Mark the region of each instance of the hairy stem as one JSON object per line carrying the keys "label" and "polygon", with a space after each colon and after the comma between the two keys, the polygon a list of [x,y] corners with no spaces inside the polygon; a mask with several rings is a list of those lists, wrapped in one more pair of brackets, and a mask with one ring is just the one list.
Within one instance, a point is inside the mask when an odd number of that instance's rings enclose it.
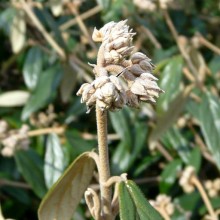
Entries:
{"label": "hairy stem", "polygon": [[103,219],[107,220],[111,220],[112,219],[111,210],[111,188],[103,184],[108,180],[110,176],[109,159],[108,153],[107,136],[107,113],[106,111],[102,112],[98,106],[96,106],[96,112],[97,128],[98,140],[99,160],[99,179],[100,183],[101,203],[101,212]]}

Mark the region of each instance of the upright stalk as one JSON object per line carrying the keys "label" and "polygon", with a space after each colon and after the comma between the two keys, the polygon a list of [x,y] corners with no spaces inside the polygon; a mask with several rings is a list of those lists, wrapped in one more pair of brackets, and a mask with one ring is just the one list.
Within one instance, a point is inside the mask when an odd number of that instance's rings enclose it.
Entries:
{"label": "upright stalk", "polygon": [[112,219],[111,208],[111,191],[110,187],[105,186],[104,183],[108,180],[110,176],[109,159],[108,153],[107,136],[107,111],[101,111],[99,107],[97,105],[96,108],[96,112],[97,128],[98,140],[99,160],[99,166],[100,164],[99,171],[100,190],[101,198],[101,214],[104,220],[110,220]]}

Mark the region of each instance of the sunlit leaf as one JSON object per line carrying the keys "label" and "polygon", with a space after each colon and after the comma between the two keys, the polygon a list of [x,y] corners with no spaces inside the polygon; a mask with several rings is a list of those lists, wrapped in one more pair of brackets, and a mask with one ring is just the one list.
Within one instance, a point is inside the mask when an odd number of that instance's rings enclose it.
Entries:
{"label": "sunlit leaf", "polygon": [[17,53],[23,48],[25,44],[26,34],[26,28],[25,15],[23,11],[21,10],[17,10],[15,15],[13,18],[12,25],[11,23],[10,30],[10,39],[12,47],[12,51],[15,53]]}
{"label": "sunlit leaf", "polygon": [[42,71],[43,60],[42,56],[43,54],[41,50],[37,47],[33,47],[28,51],[23,68],[23,74],[25,82],[28,88],[32,90],[35,89],[36,85],[37,85],[39,77]]}
{"label": "sunlit leaf", "polygon": [[136,218],[136,209],[129,192],[126,186],[125,182],[121,182],[119,185],[119,204],[120,210],[119,208],[120,218],[122,220],[135,220]]}
{"label": "sunlit leaf", "polygon": [[26,91],[15,90],[17,91],[12,91],[6,92],[2,94],[0,94],[0,107],[16,107],[25,105],[28,100],[30,96],[30,93]]}
{"label": "sunlit leaf", "polygon": [[82,198],[83,194],[88,186],[90,182],[93,175],[93,172],[95,168],[95,163],[93,159],[89,156],[89,152],[85,152],[76,159],[68,168],[64,173],[53,186],[47,194],[41,203],[38,213],[39,220],[47,220],[51,219],[62,220],[70,220],[74,213],[77,206]]}
{"label": "sunlit leaf", "polygon": [[110,5],[110,0],[96,0],[99,5],[105,9],[108,9]]}
{"label": "sunlit leaf", "polygon": [[220,144],[220,102],[218,98],[214,96],[209,93],[205,93],[207,94],[203,97],[201,105],[198,105],[200,114],[199,115],[199,120],[204,137],[207,145],[219,169],[220,169],[220,152],[219,148]]}
{"label": "sunlit leaf", "polygon": [[138,216],[140,220],[162,220],[161,216],[160,215],[150,204],[146,199],[144,195],[139,188],[133,181],[129,180],[125,182],[126,187],[129,192],[134,204],[137,211]]}
{"label": "sunlit leaf", "polygon": [[49,188],[55,183],[62,173],[64,169],[65,165],[65,162],[64,153],[60,144],[60,141],[57,135],[55,134],[50,134],[48,137],[46,145],[45,159],[44,164],[44,175],[45,181],[47,188]]}
{"label": "sunlit leaf", "polygon": [[170,102],[177,96],[180,91],[180,84],[182,76],[182,72],[183,58],[180,56],[175,56],[177,57],[173,57],[165,67],[160,76],[160,78],[159,85],[161,89],[165,90],[165,93],[160,96],[157,103],[157,111],[161,113],[161,112],[166,111],[168,110]]}

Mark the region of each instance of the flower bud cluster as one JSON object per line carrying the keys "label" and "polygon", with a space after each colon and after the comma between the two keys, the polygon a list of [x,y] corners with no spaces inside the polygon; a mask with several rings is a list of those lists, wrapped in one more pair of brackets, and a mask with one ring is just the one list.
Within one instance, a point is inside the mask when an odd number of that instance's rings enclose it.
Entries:
{"label": "flower bud cluster", "polygon": [[[128,21],[121,21],[117,23],[111,21],[105,25],[99,30],[95,29],[92,37],[94,41],[102,43],[99,49],[97,60],[97,65],[91,64],[94,68],[93,71],[96,77],[96,79],[91,83],[86,83],[82,85],[77,94],[82,96],[81,102],[86,103],[89,112],[96,103],[102,111],[107,110],[115,110],[120,109],[125,105],[136,108],[140,108],[140,102],[146,102],[155,103],[160,93],[164,92],[157,84],[157,78],[151,74],[153,70],[154,66],[146,55],[140,52],[136,52],[130,56],[133,49],[131,45],[133,34],[126,22]],[[119,78],[124,79],[125,83],[120,83]],[[125,59],[129,54],[130,59]]]}
{"label": "flower bud cluster", "polygon": [[183,188],[184,192],[189,193],[193,192],[195,188],[191,181],[191,178],[195,175],[195,171],[194,167],[190,166],[189,166],[187,167],[186,167],[182,174],[182,175],[179,181],[180,186]]}
{"label": "flower bud cluster", "polygon": [[140,52],[137,52],[132,55],[130,59],[131,61],[131,66],[128,68],[124,74],[124,78],[128,81],[128,87],[132,94],[133,94],[131,99],[130,97],[129,100],[128,105],[132,107],[138,107],[137,102],[139,103],[140,101],[147,102],[155,103],[156,102],[155,98],[158,98],[160,93],[165,92],[159,88],[156,82],[157,80],[158,79],[151,74],[154,66],[151,62],[151,59],[150,59],[144,54]]}
{"label": "flower bud cluster", "polygon": [[92,37],[93,40],[97,42],[102,42],[104,54],[104,59],[106,64],[118,64],[128,56],[130,55],[134,47],[130,44],[132,44],[133,37],[136,33],[132,33],[132,30],[129,30],[129,26],[127,25],[126,24],[127,20],[125,20],[117,23],[114,22],[110,22],[105,25],[99,30],[98,31],[95,27]]}
{"label": "flower bud cluster", "polygon": [[152,206],[159,211],[159,210],[163,209],[169,217],[170,216],[174,213],[174,206],[172,202],[171,201],[171,197],[168,196],[164,194],[161,194],[157,196],[155,201],[153,200],[151,200],[149,201]]}
{"label": "flower bud cluster", "polygon": [[32,125],[39,128],[42,128],[54,126],[57,124],[53,121],[57,118],[57,114],[55,113],[54,112],[54,107],[53,105],[49,105],[47,110],[45,112],[41,112],[36,115],[35,114],[31,115],[30,120],[31,125]]}
{"label": "flower bud cluster", "polygon": [[1,120],[0,123],[0,128],[1,132],[0,139],[0,143],[3,147],[1,150],[1,154],[6,157],[12,157],[14,154],[16,150],[20,149],[27,150],[30,142],[28,136],[29,127],[28,126],[24,124],[20,129],[13,129],[9,130],[9,127],[6,121]]}
{"label": "flower bud cluster", "polygon": [[213,180],[208,180],[204,183],[206,184],[204,184],[209,196],[211,197],[215,197],[219,195],[220,193],[220,178],[216,178],[216,179],[212,181]]}
{"label": "flower bud cluster", "polygon": [[92,107],[97,103],[98,106],[102,111],[107,110],[113,110],[120,109],[124,106],[126,102],[126,98],[124,90],[119,81],[118,77],[111,75],[110,77],[106,76],[101,76],[99,77],[90,84],[88,83],[84,83],[81,87],[77,93],[77,95],[82,95],[81,101],[82,103],[86,103],[87,107],[87,113],[89,113]]}

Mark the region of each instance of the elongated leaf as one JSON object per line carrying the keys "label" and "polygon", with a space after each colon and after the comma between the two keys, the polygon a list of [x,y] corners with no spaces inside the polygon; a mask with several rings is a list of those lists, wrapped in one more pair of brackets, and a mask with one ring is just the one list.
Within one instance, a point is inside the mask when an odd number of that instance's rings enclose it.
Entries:
{"label": "elongated leaf", "polygon": [[39,77],[42,71],[43,59],[42,57],[43,55],[42,51],[37,47],[33,47],[28,51],[23,68],[23,74],[25,82],[28,88],[32,90],[35,89],[39,79]]}
{"label": "elongated leaf", "polygon": [[197,172],[199,172],[201,165],[202,157],[199,147],[195,147],[192,151],[190,155],[188,165],[190,165],[194,167]]}
{"label": "elongated leaf", "polygon": [[62,79],[60,89],[61,97],[63,102],[65,102],[69,101],[70,98],[75,87],[76,83],[77,72],[74,72],[70,65],[68,63],[64,65],[63,66],[63,70],[64,70]]}
{"label": "elongated leaf", "polygon": [[110,0],[96,0],[99,5],[105,9],[108,9],[110,5]]}
{"label": "elongated leaf", "polygon": [[84,192],[88,186],[90,182],[93,175],[93,172],[95,168],[95,163],[91,157],[89,157],[89,152],[85,152],[76,159],[53,186],[47,194],[41,203],[39,208],[38,213],[39,220],[47,220],[51,219],[62,220],[70,220],[72,217],[78,204],[82,198]]}
{"label": "elongated leaf", "polygon": [[30,93],[26,91],[22,91],[16,90],[18,91],[12,91],[6,92],[0,95],[0,107],[15,107],[22,106],[27,102],[30,95]]}
{"label": "elongated leaf", "polygon": [[130,168],[133,164],[138,155],[144,146],[146,140],[147,134],[147,128],[146,123],[142,123],[139,121],[137,121],[134,126],[135,132],[134,139],[133,150],[131,154],[131,158],[129,160],[129,166]]}
{"label": "elongated leaf", "polygon": [[209,93],[206,93],[203,98],[201,103],[202,104],[198,106],[199,110],[199,121],[205,140],[206,143],[219,169],[220,169],[220,118],[220,102],[218,98],[213,95]]}
{"label": "elongated leaf", "polygon": [[15,53],[17,53],[22,49],[25,44],[26,34],[26,25],[24,13],[22,10],[17,10],[15,15],[13,18],[12,24],[10,28],[10,39],[12,47],[12,51]]}
{"label": "elongated leaf", "polygon": [[134,203],[140,220],[162,220],[161,216],[160,215],[150,204],[146,199],[143,194],[139,188],[133,181],[129,180],[127,181],[126,182],[126,186]]}
{"label": "elongated leaf", "polygon": [[119,203],[120,211],[119,209],[120,215],[120,219],[123,220],[135,220],[136,218],[136,209],[131,197],[125,184],[125,182],[121,182],[119,185]]}
{"label": "elongated leaf", "polygon": [[158,100],[157,107],[157,111],[160,113],[168,110],[169,104],[177,95],[180,91],[180,85],[182,74],[182,70],[183,60],[181,56],[175,56],[177,57],[173,57],[170,61],[165,67],[160,77],[161,81],[160,79],[159,85],[165,92]]}
{"label": "elongated leaf", "polygon": [[50,188],[57,180],[61,175],[63,171],[65,166],[65,162],[64,153],[60,144],[60,142],[58,136],[55,134],[50,134],[47,141],[46,148],[45,158],[44,169],[44,175],[45,181],[47,188]]}
{"label": "elongated leaf", "polygon": [[52,91],[56,88],[58,81],[57,83],[57,79],[60,79],[60,75],[61,71],[60,66],[56,65],[55,65],[42,73],[39,79],[37,86],[35,90],[28,101],[23,110],[22,115],[22,119],[25,120],[34,112],[45,105],[51,96],[54,91]]}
{"label": "elongated leaf", "polygon": [[4,30],[4,32],[8,35],[10,35],[10,28],[13,21],[13,18],[16,12],[16,9],[12,7],[6,7],[6,9],[0,13],[0,29]]}
{"label": "elongated leaf", "polygon": [[178,172],[181,170],[181,166],[182,164],[181,160],[177,159],[178,160],[174,160],[167,165],[163,171],[161,175],[160,190],[162,193],[166,193],[169,189],[174,183],[176,181]]}
{"label": "elongated leaf", "polygon": [[33,150],[29,149],[28,151],[21,151],[21,150],[16,152],[15,157],[16,163],[20,172],[23,176],[24,178],[32,188],[35,193],[41,198],[43,197],[46,192],[46,188],[45,186],[43,174],[43,162],[37,153],[36,154]]}
{"label": "elongated leaf", "polygon": [[165,132],[169,129],[178,117],[181,112],[182,112],[184,107],[192,88],[191,86],[188,86],[171,102],[167,111],[162,113],[161,115],[158,119],[158,122],[156,126],[151,133],[149,139],[149,144],[151,145],[155,145],[156,141],[160,139]]}
{"label": "elongated leaf", "polygon": [[176,126],[174,126],[168,130],[164,136],[164,138],[172,147],[172,148],[176,150],[182,160],[187,164],[191,163],[190,162],[190,150],[191,150],[189,146],[188,145],[187,139],[184,136],[178,129]]}
{"label": "elongated leaf", "polygon": [[118,144],[118,145],[115,151],[114,152],[112,160],[112,168],[114,171],[114,173],[121,174],[119,173],[126,172],[128,170],[131,156],[131,153],[127,147],[127,146],[126,142],[122,141]]}

